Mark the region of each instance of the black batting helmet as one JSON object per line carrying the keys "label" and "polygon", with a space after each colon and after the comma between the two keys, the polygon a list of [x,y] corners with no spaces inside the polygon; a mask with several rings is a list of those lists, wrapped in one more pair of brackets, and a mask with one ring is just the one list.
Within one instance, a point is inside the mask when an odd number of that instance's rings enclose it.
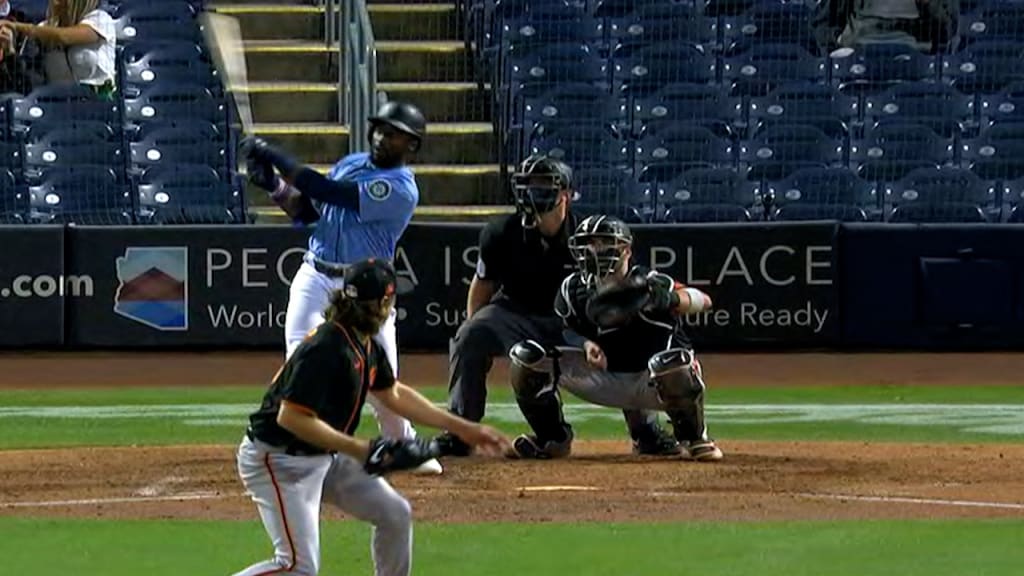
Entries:
{"label": "black batting helmet", "polygon": [[534,154],[525,159],[512,177],[512,184],[517,211],[521,214],[524,226],[531,227],[535,224],[535,217],[549,211],[555,207],[559,193],[563,190],[571,190],[573,183],[573,171],[567,164],[555,158],[542,154]]}
{"label": "black batting helmet", "polygon": [[577,263],[578,268],[588,282],[599,280],[615,271],[625,257],[625,251],[632,246],[633,239],[630,229],[621,219],[612,216],[594,215],[586,218],[579,224],[569,240],[569,249]]}
{"label": "black batting helmet", "polygon": [[382,124],[386,124],[398,130],[415,138],[418,143],[425,137],[427,127],[424,115],[415,105],[406,102],[390,101],[380,106],[376,114],[368,119],[371,126],[370,137],[372,138],[373,128]]}

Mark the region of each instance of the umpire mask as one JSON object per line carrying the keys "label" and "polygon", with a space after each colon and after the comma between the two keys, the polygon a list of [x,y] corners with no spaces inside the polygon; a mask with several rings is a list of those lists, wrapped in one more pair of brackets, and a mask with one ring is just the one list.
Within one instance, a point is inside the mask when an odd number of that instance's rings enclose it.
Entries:
{"label": "umpire mask", "polygon": [[518,170],[512,177],[513,192],[517,211],[521,216],[523,228],[536,228],[538,217],[556,208],[560,192],[571,188],[572,173],[570,168],[559,160],[543,155],[532,155],[523,162]]}
{"label": "umpire mask", "polygon": [[605,216],[590,216],[581,222],[569,240],[569,249],[585,282],[596,285],[619,269],[626,257],[626,253],[632,244],[632,235],[627,225],[617,218]]}

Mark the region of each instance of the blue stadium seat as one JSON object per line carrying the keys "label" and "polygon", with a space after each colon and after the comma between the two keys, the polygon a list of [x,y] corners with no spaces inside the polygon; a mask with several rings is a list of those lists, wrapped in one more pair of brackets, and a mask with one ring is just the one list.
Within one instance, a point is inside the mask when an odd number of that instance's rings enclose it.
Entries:
{"label": "blue stadium seat", "polygon": [[205,124],[199,123],[189,126],[173,126],[147,130],[139,141],[129,143],[129,162],[133,170],[145,169],[149,167],[182,164],[202,164],[215,170],[222,178],[226,178],[227,162],[226,143],[221,133]]}
{"label": "blue stadium seat", "polygon": [[566,124],[625,127],[629,113],[625,100],[613,97],[605,90],[594,85],[577,83],[564,83],[553,88],[538,97],[525,100],[523,113],[524,123],[523,130],[529,136],[542,135],[542,131],[536,129],[545,125],[562,125]]}
{"label": "blue stadium seat", "polygon": [[1020,224],[1024,224],[1024,204],[1018,204],[1014,206],[1008,220],[1009,223]]}
{"label": "blue stadium seat", "polygon": [[503,22],[498,29],[497,38],[479,53],[485,67],[493,66],[497,70],[505,70],[508,57],[521,58],[535,51],[553,45],[573,44],[596,48],[603,43],[604,35],[599,22],[577,7],[562,3],[543,3],[529,13]]}
{"label": "blue stadium seat", "polygon": [[734,96],[764,96],[780,85],[791,82],[805,81],[815,83],[823,83],[828,75],[824,59],[816,57],[797,45],[773,44],[769,45],[757,45],[742,53],[725,58],[722,68],[723,80],[730,86]]}
{"label": "blue stadium seat", "polygon": [[531,146],[530,153],[544,153],[564,161],[578,169],[587,166],[600,166],[630,168],[632,164],[632,156],[629,142],[617,138],[607,129],[590,126],[581,126],[561,131],[555,135],[537,139]]}
{"label": "blue stadium seat", "polygon": [[645,223],[651,221],[654,211],[653,190],[634,181],[629,173],[620,169],[610,168],[586,168],[575,172],[574,178],[576,193],[572,203],[573,211],[581,215],[600,214],[614,215],[632,223]]}
{"label": "blue stadium seat", "polygon": [[162,6],[158,1],[125,9],[114,21],[118,45],[129,44],[137,39],[148,41],[161,40],[201,40],[201,34],[194,13],[187,3],[167,3],[172,7]]}
{"label": "blue stadium seat", "polygon": [[733,143],[717,136],[707,128],[685,124],[679,124],[642,139],[636,144],[636,159],[640,168],[654,164],[675,166],[680,171],[703,165],[730,167],[735,165],[736,153]]}
{"label": "blue stadium seat", "polygon": [[718,136],[727,137],[732,133],[732,125],[737,123],[742,119],[740,102],[736,99],[730,98],[725,90],[718,86],[690,84],[669,84],[647,96],[634,100],[633,107],[634,132],[641,133],[653,125],[670,123],[699,121],[706,126],[715,126],[713,130]]}
{"label": "blue stadium seat", "polygon": [[980,114],[982,124],[989,122],[1015,122],[1024,121],[1024,82],[1016,82],[1007,86],[997,94],[981,96]]}
{"label": "blue stadium seat", "polygon": [[206,87],[187,84],[165,84],[161,83],[145,88],[138,96],[125,98],[125,118],[127,122],[139,124],[156,121],[193,120],[200,120],[213,123],[219,127],[227,124],[227,109],[224,99],[215,97]]}
{"label": "blue stadium seat", "polygon": [[1024,43],[1012,41],[989,41],[972,45],[959,54],[947,57],[943,67],[943,77],[964,94],[982,93],[991,94],[999,91],[1011,83],[1024,80]]}
{"label": "blue stadium seat", "polygon": [[753,214],[758,211],[757,201],[752,184],[747,182],[734,170],[719,168],[702,168],[685,172],[674,178],[658,184],[657,206],[660,216],[657,220],[667,222],[727,222],[756,220]]}
{"label": "blue stadium seat", "polygon": [[742,142],[740,148],[740,163],[748,168],[747,179],[757,181],[776,181],[785,178],[798,169],[816,167],[826,167],[840,165],[844,157],[843,145],[841,141],[830,138],[817,127],[801,125],[781,125],[768,128],[749,141]]}
{"label": "blue stadium seat", "polygon": [[1007,40],[1020,39],[1024,33],[1024,4],[1011,1],[994,1],[982,3],[977,10],[972,11],[961,16],[962,22],[960,30],[969,43],[990,40]]}
{"label": "blue stadium seat", "polygon": [[64,122],[62,123],[35,123],[28,129],[25,138],[23,159],[26,175],[30,180],[37,181],[44,173],[57,167],[70,167],[82,165],[100,165],[108,167],[123,180],[123,160],[120,136],[108,125],[101,122]]}
{"label": "blue stadium seat", "polygon": [[813,11],[809,5],[802,3],[762,2],[755,5],[737,17],[725,19],[722,26],[725,48],[728,53],[739,53],[757,45],[768,44],[788,44],[800,46],[811,54],[818,55],[820,51],[811,23]]}
{"label": "blue stadium seat", "polygon": [[657,9],[666,6],[672,7],[675,3],[675,0],[593,0],[591,3],[591,8],[595,17],[602,18],[623,18],[640,11],[651,9]]}
{"label": "blue stadium seat", "polygon": [[12,119],[16,125],[26,126],[36,122],[55,123],[69,121],[100,121],[112,126],[120,125],[120,111],[117,103],[98,100],[91,92],[76,85],[48,85],[37,88],[22,98],[16,98],[11,103]]}
{"label": "blue stadium seat", "polygon": [[749,11],[756,5],[766,0],[707,0],[704,9],[707,16],[726,19],[739,16]]}
{"label": "blue stadium seat", "polygon": [[25,218],[29,210],[29,203],[28,196],[20,187],[14,175],[10,170],[0,169],[0,224],[21,224],[25,222]]}
{"label": "blue stadium seat", "polygon": [[678,83],[707,84],[715,83],[717,79],[717,63],[716,58],[708,54],[698,46],[679,43],[665,43],[622,54],[617,51],[612,55],[613,85],[624,95],[632,97],[642,97],[653,93],[669,84]]}
{"label": "blue stadium seat", "polygon": [[927,126],[907,123],[903,124],[894,123],[879,125],[870,130],[865,138],[851,142],[850,151],[851,162],[863,179],[878,182],[889,182],[898,180],[913,170],[931,165],[936,167],[953,164],[955,159],[955,144],[953,139],[944,139]]}
{"label": "blue stadium seat", "polygon": [[989,222],[999,211],[996,191],[969,170],[956,168],[924,168],[912,172],[886,189],[886,204],[893,207],[889,220],[895,222]]}
{"label": "blue stadium seat", "polygon": [[43,223],[62,224],[72,223],[87,225],[133,224],[132,203],[128,188],[119,182],[113,170],[104,166],[55,167],[45,173],[41,182],[29,188],[31,203],[31,221]]}
{"label": "blue stadium seat", "polygon": [[988,180],[997,180],[1001,181],[1014,180],[1024,177],[1024,123],[994,124],[977,138],[966,142],[963,147],[965,160],[969,163],[970,169],[981,178]]}
{"label": "blue stadium seat", "polygon": [[509,52],[503,80],[497,80],[499,87],[495,92],[495,105],[499,112],[499,131],[522,120],[520,114],[524,99],[538,97],[561,84],[569,82],[591,84],[608,87],[608,63],[584,44],[559,44],[546,46],[525,54]]}
{"label": "blue stadium seat", "polygon": [[23,171],[23,151],[21,143],[17,142],[0,142],[0,170],[6,170],[14,174],[17,180],[21,182]]}
{"label": "blue stadium seat", "polygon": [[935,58],[925,55],[911,46],[901,43],[866,44],[855,49],[847,48],[836,50],[830,56],[832,79],[838,86],[841,92],[854,96],[864,96],[879,92],[899,83],[933,80],[937,77]]}
{"label": "blue stadium seat", "polygon": [[101,0],[101,7],[108,11],[115,18],[116,18],[129,11],[148,6],[155,5],[168,11],[174,13],[181,13],[184,8],[180,5],[185,3],[193,14],[198,14],[203,10],[205,3],[203,0],[189,0],[185,1],[177,0],[158,0],[156,3],[151,0]]}
{"label": "blue stadium seat", "polygon": [[754,132],[779,124],[792,124],[796,123],[815,126],[833,138],[844,138],[848,132],[848,125],[859,116],[857,99],[841,94],[829,85],[802,82],[782,85],[765,97],[753,99],[750,104],[749,113],[749,122],[754,128]]}
{"label": "blue stadium seat", "polygon": [[235,222],[237,217],[231,211],[232,188],[209,166],[181,164],[146,168],[137,185],[139,204],[140,222],[150,224],[225,224]]}
{"label": "blue stadium seat", "polygon": [[207,87],[214,93],[220,90],[220,82],[215,68],[196,43],[177,43],[154,48],[149,46],[145,51],[134,50],[132,46],[123,52],[124,86],[125,92],[134,97],[142,90],[149,86],[162,83],[188,83]]}
{"label": "blue stadium seat", "polygon": [[775,219],[798,220],[829,219],[858,221],[881,218],[881,203],[876,187],[845,168],[811,168],[798,170],[782,181],[769,185],[766,202],[775,208]]}
{"label": "blue stadium seat", "polygon": [[933,83],[917,82],[896,85],[881,93],[867,98],[865,106],[865,115],[868,122],[890,123],[894,121],[902,123],[909,122],[926,125],[945,138],[950,138],[960,134],[964,125],[972,115],[972,97],[963,94],[949,86]]}
{"label": "blue stadium seat", "polygon": [[718,23],[716,18],[706,18],[698,7],[685,3],[662,2],[639,2],[634,4],[643,4],[630,12],[608,18],[606,25],[610,41],[610,45],[616,54],[623,57],[647,47],[668,42],[699,46],[708,51],[715,49],[718,44]]}

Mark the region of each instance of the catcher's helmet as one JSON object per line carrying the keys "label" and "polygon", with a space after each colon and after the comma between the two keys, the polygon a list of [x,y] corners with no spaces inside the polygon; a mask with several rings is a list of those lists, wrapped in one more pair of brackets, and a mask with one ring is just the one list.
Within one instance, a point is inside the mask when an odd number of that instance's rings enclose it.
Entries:
{"label": "catcher's helmet", "polygon": [[424,115],[415,105],[406,102],[390,101],[382,104],[377,113],[368,119],[371,126],[370,137],[372,138],[373,128],[382,124],[387,124],[398,130],[415,138],[418,144],[426,134],[426,123]]}
{"label": "catcher's helmet", "polygon": [[534,154],[525,159],[512,177],[513,190],[516,207],[522,218],[524,227],[533,227],[536,223],[536,217],[553,209],[562,190],[571,190],[573,177],[572,170],[568,165],[561,161],[543,154]]}
{"label": "catcher's helmet", "polygon": [[587,217],[577,226],[576,230],[569,240],[569,248],[585,281],[596,282],[614,272],[620,265],[625,256],[625,251],[632,246],[633,238],[627,225],[621,220],[612,216],[595,215]]}

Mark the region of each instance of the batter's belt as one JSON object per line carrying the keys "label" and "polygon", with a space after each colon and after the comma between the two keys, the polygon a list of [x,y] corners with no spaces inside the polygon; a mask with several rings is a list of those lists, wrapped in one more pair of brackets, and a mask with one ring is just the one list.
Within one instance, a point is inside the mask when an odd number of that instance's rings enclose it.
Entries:
{"label": "batter's belt", "polygon": [[339,278],[343,277],[349,265],[330,264],[315,258],[310,258],[309,261],[316,271],[331,278]]}

